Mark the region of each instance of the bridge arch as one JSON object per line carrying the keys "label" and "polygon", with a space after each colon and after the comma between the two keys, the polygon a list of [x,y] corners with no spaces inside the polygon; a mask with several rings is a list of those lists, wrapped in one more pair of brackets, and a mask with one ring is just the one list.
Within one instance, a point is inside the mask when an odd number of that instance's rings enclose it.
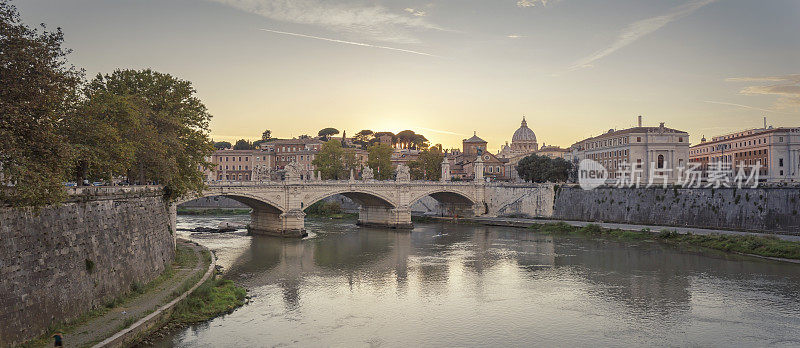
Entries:
{"label": "bridge arch", "polygon": [[396,208],[397,204],[393,203],[393,199],[390,198],[381,193],[379,193],[372,191],[348,188],[344,189],[326,191],[320,194],[308,195],[302,197],[301,203],[301,208],[304,210],[316,203],[324,199],[338,194],[346,197],[354,201],[362,207],[375,206],[390,208]]}
{"label": "bridge arch", "polygon": [[282,213],[284,210],[281,205],[266,198],[247,193],[209,192],[204,192],[203,194],[196,196],[186,196],[181,198],[176,201],[178,205],[192,201],[197,199],[215,197],[224,197],[232,199],[245,205],[255,210],[257,209],[267,211],[273,213]]}
{"label": "bridge arch", "polygon": [[436,188],[434,189],[422,191],[412,196],[409,201],[411,206],[426,197],[430,197],[439,203],[439,208],[443,215],[451,215],[468,216],[472,215],[479,210],[483,210],[483,203],[475,200],[471,194],[457,190],[448,188]]}

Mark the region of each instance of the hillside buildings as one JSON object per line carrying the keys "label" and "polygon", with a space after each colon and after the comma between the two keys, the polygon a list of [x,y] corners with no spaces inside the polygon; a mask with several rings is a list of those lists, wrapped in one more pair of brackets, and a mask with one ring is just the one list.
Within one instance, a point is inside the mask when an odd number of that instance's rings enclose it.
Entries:
{"label": "hillside buildings", "polygon": [[685,167],[688,161],[689,143],[689,136],[687,132],[666,127],[662,121],[658,127],[648,127],[642,126],[642,119],[640,115],[637,127],[619,130],[611,129],[603,134],[582,140],[571,146],[574,164],[584,159],[591,159],[600,163],[608,172],[611,180],[622,178],[625,174],[634,170],[638,179],[643,183],[648,183],[651,179],[673,183],[679,178],[682,172],[679,168]]}
{"label": "hillside buildings", "polygon": [[704,137],[699,144],[692,146],[689,150],[690,162],[698,164],[703,176],[707,178],[710,170],[730,170],[735,173],[741,168],[747,175],[757,165],[759,181],[764,182],[800,182],[800,128],[781,128],[766,127],[766,120],[764,128],[750,129],[713,137],[711,141],[707,141]]}

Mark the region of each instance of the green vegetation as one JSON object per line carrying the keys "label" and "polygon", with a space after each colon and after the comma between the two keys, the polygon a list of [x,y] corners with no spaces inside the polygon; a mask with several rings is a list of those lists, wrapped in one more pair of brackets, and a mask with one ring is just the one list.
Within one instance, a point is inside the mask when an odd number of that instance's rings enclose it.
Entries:
{"label": "green vegetation", "polygon": [[393,151],[392,147],[387,144],[379,143],[375,143],[368,148],[368,165],[373,171],[375,179],[380,180],[387,180],[392,178],[394,174],[394,170],[391,163],[391,155]]}
{"label": "green vegetation", "polygon": [[195,208],[177,208],[177,215],[242,215],[250,213],[251,209],[247,208],[226,209],[222,208],[199,209]]}
{"label": "green vegetation", "polygon": [[356,158],[354,149],[348,148],[343,148],[341,141],[333,139],[328,141],[323,144],[320,150],[314,158],[312,163],[321,173],[322,179],[332,179],[337,180],[348,179],[350,174],[350,170],[358,170],[359,163]]}
{"label": "green vegetation", "polygon": [[800,243],[796,242],[781,240],[775,237],[768,237],[748,235],[728,235],[712,234],[708,235],[682,234],[669,230],[663,230],[659,233],[653,233],[648,230],[636,231],[629,231],[618,229],[607,229],[593,224],[589,224],[583,227],[573,226],[563,222],[555,223],[536,224],[530,228],[538,232],[553,234],[575,235],[626,240],[653,240],[683,246],[700,247],[724,251],[768,257],[772,257],[792,259],[800,259]]}
{"label": "green vegetation", "polygon": [[0,177],[16,184],[0,188],[0,202],[14,206],[41,206],[60,203],[64,198],[63,182],[74,181],[80,186],[85,180],[108,182],[124,176],[130,184],[157,183],[164,186],[167,198],[172,198],[204,188],[201,168],[211,166],[204,158],[214,150],[208,137],[210,114],[198,98],[191,83],[169,75],[149,70],[118,70],[106,75],[99,74],[90,81],[86,81],[82,71],[69,64],[67,56],[71,51],[62,47],[63,35],[62,30],[49,31],[45,28],[31,28],[24,24],[16,8],[7,0],[0,0],[0,116],[0,145],[3,149],[0,159]]}
{"label": "green vegetation", "polygon": [[8,0],[0,0],[0,149],[0,177],[4,178],[4,182],[15,182],[13,187],[4,186],[0,191],[0,202],[18,206],[39,206],[60,202],[64,196],[62,185],[65,169],[64,165],[69,159],[69,145],[58,132],[62,118],[74,109],[74,101],[83,73],[65,60],[70,50],[62,48],[63,34],[61,30],[49,31],[44,28],[31,28],[24,24],[16,8]]}
{"label": "green vegetation", "polygon": [[325,140],[329,140],[332,136],[341,133],[337,129],[328,127],[330,128],[326,128],[322,129],[318,132],[318,136],[325,139]]}
{"label": "green vegetation", "polygon": [[415,160],[409,163],[410,172],[412,180],[427,180],[438,181],[441,177],[441,164],[444,158],[444,154],[441,143],[421,151],[419,157]]}
{"label": "green vegetation", "polygon": [[255,149],[254,143],[251,142],[245,139],[240,139],[238,140],[237,140],[233,147],[233,150],[250,150]]}
{"label": "green vegetation", "polygon": [[521,159],[517,167],[517,170],[520,177],[526,181],[539,183],[546,182],[566,182],[570,177],[574,175],[575,168],[573,164],[561,158],[551,158],[544,156],[539,156],[534,154]]}
{"label": "green vegetation", "polygon": [[170,320],[172,325],[179,324],[192,324],[206,321],[220,315],[228,313],[244,304],[246,297],[246,290],[234,284],[232,281],[219,278],[214,278],[207,281],[201,285],[189,296],[183,301],[177,304]]}
{"label": "green vegetation", "polygon": [[351,218],[357,216],[357,214],[344,213],[341,208],[341,204],[337,202],[331,202],[319,201],[306,208],[305,213],[310,217],[324,217],[336,219],[340,219]]}

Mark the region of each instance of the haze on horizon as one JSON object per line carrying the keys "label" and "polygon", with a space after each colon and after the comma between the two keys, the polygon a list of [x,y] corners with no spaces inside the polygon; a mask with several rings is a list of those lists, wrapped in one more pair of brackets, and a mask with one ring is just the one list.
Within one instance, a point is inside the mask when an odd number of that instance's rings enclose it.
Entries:
{"label": "haze on horizon", "polygon": [[410,128],[447,147],[457,147],[476,130],[494,151],[510,138],[524,114],[541,143],[564,146],[610,129],[635,125],[637,115],[643,115],[647,126],[665,122],[667,126],[690,132],[692,144],[706,137],[746,128],[760,127],[764,115],[773,126],[800,126],[800,1],[692,0],[604,1],[573,0],[419,1],[229,0],[59,0],[14,1],[28,25],[42,23],[64,30],[72,64],[85,69],[88,77],[118,68],[150,68],[192,81],[213,117],[211,127],[214,140],[258,139],[265,128],[278,138],[314,134],[321,128],[333,127],[352,135],[362,129],[395,132]]}

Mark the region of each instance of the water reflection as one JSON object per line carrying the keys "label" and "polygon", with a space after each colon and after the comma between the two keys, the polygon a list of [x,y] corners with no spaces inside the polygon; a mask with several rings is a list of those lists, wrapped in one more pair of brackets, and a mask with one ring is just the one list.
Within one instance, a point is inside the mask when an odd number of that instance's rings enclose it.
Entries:
{"label": "water reflection", "polygon": [[[357,228],[351,221],[309,220],[307,225],[315,237],[301,240],[238,236],[245,241],[240,248],[217,242],[227,250],[228,277],[247,286],[255,297],[251,304],[206,326],[183,331],[162,344],[184,346],[249,345],[415,345],[419,346],[538,345],[791,345],[800,344],[800,322],[798,318],[800,286],[797,266],[724,254],[688,251],[652,242],[633,243],[547,236],[510,228],[444,224],[419,224],[412,232],[383,229]],[[202,236],[207,243],[226,237]]]}

